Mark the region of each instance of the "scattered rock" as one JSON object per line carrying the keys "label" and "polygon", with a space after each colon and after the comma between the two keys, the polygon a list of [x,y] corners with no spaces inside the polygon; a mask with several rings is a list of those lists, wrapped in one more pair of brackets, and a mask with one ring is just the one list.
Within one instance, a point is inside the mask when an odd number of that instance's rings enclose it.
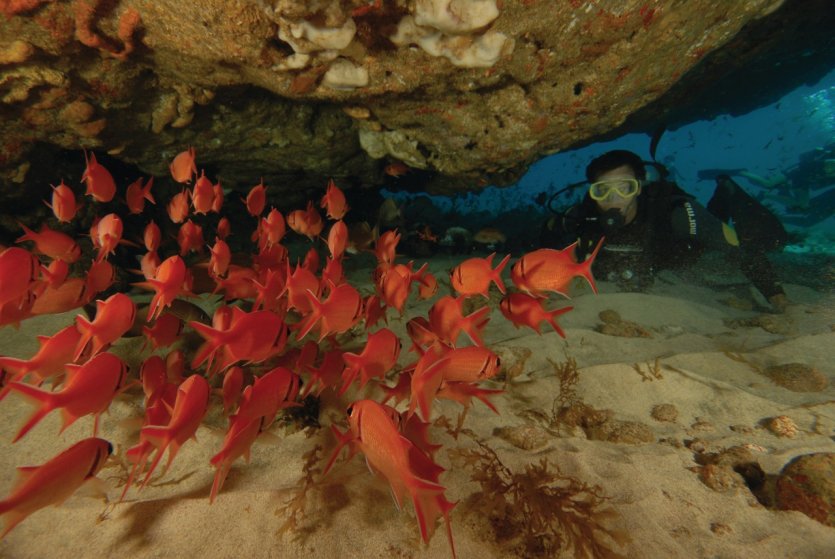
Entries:
{"label": "scattered rock", "polygon": [[816,368],[812,366],[800,363],[788,363],[769,367],[764,370],[764,374],[776,384],[793,392],[820,392],[826,389],[829,385],[828,378]]}
{"label": "scattered rock", "polygon": [[552,437],[548,432],[541,428],[533,425],[526,424],[517,426],[499,427],[493,430],[493,435],[506,441],[518,448],[525,450],[536,450],[543,447],[548,444]]}
{"label": "scattered rock", "polygon": [[678,415],[678,409],[672,404],[660,404],[653,407],[651,413],[652,418],[660,422],[676,422]]}
{"label": "scattered rock", "polygon": [[617,312],[611,309],[607,309],[600,312],[598,316],[603,323],[595,327],[596,331],[606,335],[634,338],[640,337],[645,338],[652,338],[651,332],[634,322],[623,320]]}
{"label": "scattered rock", "polygon": [[797,425],[795,423],[790,417],[783,415],[768,419],[766,425],[767,429],[777,436],[781,437],[792,438],[796,436],[798,431]]}
{"label": "scattered rock", "polygon": [[762,314],[757,316],[745,319],[724,319],[725,326],[732,328],[747,327],[759,327],[772,334],[785,335],[792,333],[793,329],[791,322],[785,316],[781,316],[769,314]]}
{"label": "scattered rock", "polygon": [[722,523],[717,523],[715,522],[711,524],[710,528],[713,533],[721,536],[724,535],[728,535],[733,533],[733,529],[729,526]]}
{"label": "scattered rock", "polygon": [[835,527],[835,453],[816,453],[797,457],[784,466],[776,482],[776,492],[777,506],[784,510],[796,510],[830,527]]}
{"label": "scattered rock", "polygon": [[700,477],[707,486],[717,491],[725,491],[734,487],[739,487],[744,483],[753,493],[759,491],[764,486],[766,477],[764,472],[759,464],[755,459],[750,449],[745,446],[740,445],[721,450],[717,452],[698,454],[695,458],[698,463],[702,465],[700,472]]}

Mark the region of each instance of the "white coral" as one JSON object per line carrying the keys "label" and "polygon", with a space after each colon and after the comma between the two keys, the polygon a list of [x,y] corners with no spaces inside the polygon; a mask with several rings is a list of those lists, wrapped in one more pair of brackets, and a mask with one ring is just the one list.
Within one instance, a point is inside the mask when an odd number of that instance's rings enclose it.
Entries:
{"label": "white coral", "polygon": [[333,89],[349,90],[368,85],[369,79],[368,70],[362,66],[358,66],[344,58],[337,58],[331,65],[325,74],[323,78],[322,84]]}
{"label": "white coral", "polygon": [[415,6],[415,21],[419,26],[430,27],[446,33],[457,34],[467,33],[485,27],[498,17],[499,13],[495,0],[417,0]]}

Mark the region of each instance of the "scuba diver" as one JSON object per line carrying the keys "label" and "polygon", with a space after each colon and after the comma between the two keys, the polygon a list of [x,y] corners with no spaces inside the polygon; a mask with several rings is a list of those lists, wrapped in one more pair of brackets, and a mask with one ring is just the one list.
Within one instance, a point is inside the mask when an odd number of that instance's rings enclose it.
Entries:
{"label": "scuba diver", "polygon": [[640,290],[652,284],[654,274],[658,269],[679,267],[696,258],[706,249],[735,250],[743,273],[778,312],[784,311],[788,301],[765,253],[780,248],[787,242],[787,233],[778,219],[766,208],[746,193],[727,175],[716,176],[716,189],[706,208],[675,184],[666,179],[666,170],[659,164],[660,179],[648,183],[644,161],[634,152],[614,149],[592,160],[586,168],[589,190],[580,203],[550,218],[545,224],[541,233],[542,246],[562,248],[577,240],[576,258],[582,262],[604,234],[606,240],[594,264],[595,274],[618,283],[627,290]]}

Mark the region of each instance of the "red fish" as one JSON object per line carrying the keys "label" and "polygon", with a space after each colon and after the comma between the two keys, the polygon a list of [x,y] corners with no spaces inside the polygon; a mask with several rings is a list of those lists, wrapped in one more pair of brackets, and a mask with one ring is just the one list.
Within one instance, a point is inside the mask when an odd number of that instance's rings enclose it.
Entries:
{"label": "red fish", "polygon": [[550,291],[568,297],[568,288],[573,278],[580,276],[587,280],[594,293],[598,292],[590,269],[604,241],[602,237],[591,254],[583,263],[576,262],[573,255],[577,242],[562,250],[540,249],[525,254],[513,265],[510,276],[517,287],[535,296],[541,296]]}
{"label": "red fish", "polygon": [[477,257],[468,259],[457,265],[450,274],[450,283],[459,295],[467,296],[479,294],[487,298],[490,285],[492,281],[503,295],[506,291],[500,275],[510,258],[509,254],[502,259],[495,269],[492,268],[492,260],[496,253],[492,253],[486,258]]}
{"label": "red fish", "polygon": [[159,265],[153,278],[149,278],[142,282],[132,284],[147,289],[152,289],[156,292],[149,306],[149,310],[146,321],[150,321],[159,316],[166,307],[170,306],[176,297],[188,293],[185,287],[187,279],[187,272],[185,264],[181,257],[175,255],[168,258]]}
{"label": "red fish", "polygon": [[159,228],[152,219],[145,227],[143,235],[143,239],[145,246],[148,251],[154,251],[158,250],[161,240],[161,232]]}
{"label": "red fish", "polygon": [[411,170],[407,165],[400,161],[397,161],[385,166],[384,171],[387,175],[397,178],[406,174]]}
{"label": "red fish", "polygon": [[[326,352],[319,367],[308,366],[304,368],[310,373],[310,377],[306,383],[300,397],[305,398],[308,394],[313,393],[318,397],[325,389],[335,387],[342,380],[342,373],[345,367],[341,350],[335,349]],[[314,348],[319,346],[312,341],[307,344],[314,344]]]}
{"label": "red fish", "polygon": [[[149,442],[157,451],[142,483],[142,488],[146,485],[166,450],[168,450],[168,460],[164,470],[163,476],[169,468],[180,448],[188,439],[194,437],[197,430],[200,425],[208,407],[210,388],[206,379],[199,375],[192,375],[179,386],[170,421],[165,425],[149,425],[141,428],[141,438]],[[140,469],[145,468],[143,459]]]}
{"label": "red fish", "polygon": [[196,353],[192,362],[192,368],[198,367],[218,350],[223,349],[229,356],[232,362],[239,361],[260,362],[280,352],[286,342],[286,327],[281,317],[270,311],[258,311],[247,313],[233,306],[230,324],[226,330],[213,327],[194,321],[188,323],[196,332],[207,340]]}
{"label": "red fish", "polygon": [[123,222],[116,214],[112,213],[103,217],[98,223],[96,229],[96,236],[94,240],[94,244],[99,250],[96,261],[101,261],[114,252],[116,247],[122,239],[123,229]]}
{"label": "red fish", "polygon": [[190,181],[192,176],[197,174],[197,170],[195,160],[196,156],[196,152],[193,147],[189,147],[188,149],[176,155],[169,167],[170,173],[175,181],[181,183],[186,183]]}
{"label": "red fish", "polygon": [[59,391],[49,392],[24,383],[16,382],[10,384],[11,389],[23,395],[26,399],[35,404],[38,408],[25,423],[12,442],[16,442],[21,438],[51,411],[58,408],[62,410],[62,432],[79,418],[91,414],[95,415],[93,434],[96,435],[98,427],[98,416],[107,409],[115,395],[122,389],[127,373],[126,365],[117,357],[109,353],[102,353],[93,357],[83,365],[66,364],[69,378]]}
{"label": "red fish", "polygon": [[[0,357],[0,367],[13,375],[9,382],[21,382],[27,375],[32,374],[35,385],[39,384],[47,379],[58,375],[64,372],[64,364],[72,362],[76,347],[81,336],[77,329],[73,324],[61,330],[51,337],[45,336],[37,336],[40,347],[37,353],[28,360],[17,359],[10,357]],[[0,392],[0,401],[4,398],[10,389],[7,384]]]}
{"label": "red fish", "polygon": [[269,247],[277,244],[282,240],[286,233],[286,225],[283,215],[273,207],[266,217],[261,219],[260,226],[259,246]]}
{"label": "red fish", "polygon": [[221,277],[225,276],[229,267],[231,259],[231,251],[228,244],[222,238],[217,238],[214,244],[210,249],[211,254],[209,262],[209,274],[216,277]]}
{"label": "red fish", "polygon": [[91,301],[97,293],[104,291],[114,283],[116,273],[115,269],[107,260],[102,260],[97,262],[95,261],[91,264],[84,282],[85,287],[85,291],[84,295],[87,302]]}
{"label": "red fish", "polygon": [[290,266],[289,261],[286,263],[287,277],[284,291],[286,292],[288,303],[288,308],[296,310],[304,315],[310,314],[313,307],[306,294],[308,290],[318,294],[320,284],[316,276],[304,267],[297,265],[294,271],[290,273]]}
{"label": "red fish", "polygon": [[260,433],[264,430],[265,419],[263,417],[254,419],[240,419],[236,418],[232,421],[224,439],[223,445],[220,451],[210,459],[210,463],[217,469],[212,486],[209,499],[211,505],[220,491],[232,465],[239,457],[243,456],[248,464],[250,459],[250,449]]}
{"label": "red fish", "polygon": [[162,313],[156,320],[152,326],[142,326],[142,332],[154,350],[163,347],[167,347],[178,340],[183,328],[183,323],[176,315],[169,313]]}
{"label": "red fish", "polygon": [[81,251],[78,245],[73,238],[66,234],[52,229],[45,225],[42,226],[40,231],[36,233],[21,223],[20,225],[24,231],[24,235],[18,238],[15,242],[33,241],[37,252],[45,255],[53,259],[60,259],[65,261],[70,264],[76,262],[80,257]]}
{"label": "red fish", "polygon": [[222,390],[223,408],[224,414],[230,413],[238,404],[242,392],[244,379],[243,376],[243,369],[238,366],[233,366],[226,371],[222,385]]}
{"label": "red fish", "polygon": [[461,332],[465,333],[475,345],[484,346],[480,333],[489,320],[490,307],[483,307],[464,317],[463,312],[464,296],[454,298],[450,296],[444,296],[437,300],[430,309],[428,314],[430,329],[444,342],[454,346]]}
{"label": "red fish", "polygon": [[310,239],[313,240],[320,235],[324,227],[324,223],[321,218],[321,216],[314,206],[312,202],[308,202],[306,210],[296,210],[290,213],[287,217],[287,224],[292,230],[298,234],[306,236]]}
{"label": "red fish", "polygon": [[333,287],[325,300],[320,302],[312,290],[305,291],[312,307],[311,313],[306,317],[299,330],[296,339],[300,340],[319,322],[320,341],[329,335],[344,332],[353,327],[362,316],[362,297],[354,287],[347,283]]}
{"label": "red fish", "polygon": [[266,203],[266,188],[262,178],[260,183],[252,188],[247,195],[245,202],[248,212],[255,217],[260,217],[264,210]]}
{"label": "red fish", "polygon": [[84,305],[90,300],[87,296],[87,291],[85,285],[85,280],[81,278],[70,278],[63,282],[59,287],[55,288],[49,286],[39,295],[32,305],[30,311],[32,315],[53,314],[66,312]]}
{"label": "red fish", "polygon": [[96,312],[95,319],[91,322],[82,315],[76,315],[76,325],[81,334],[81,338],[77,346],[74,360],[78,360],[86,347],[92,341],[92,355],[98,354],[104,347],[117,340],[131,328],[134,322],[136,311],[136,306],[128,296],[122,293],[117,293],[104,300],[96,300]]}
{"label": "red fish", "polygon": [[256,377],[253,384],[244,389],[235,419],[246,421],[261,418],[265,419],[264,428],[268,427],[274,420],[279,410],[300,405],[295,402],[299,392],[299,376],[286,368],[279,366],[260,376]]}
{"label": "red fish", "polygon": [[348,241],[348,229],[344,222],[339,220],[332,225],[328,233],[327,244],[332,259],[336,260],[341,258],[345,252]]}
{"label": "red fish", "polygon": [[40,267],[38,260],[33,254],[23,248],[15,247],[10,247],[0,252],[0,309],[8,303],[20,306],[30,298],[30,288],[36,280]]}
{"label": "red fish", "polygon": [[[416,473],[417,469],[426,470],[425,465],[416,463],[415,453],[422,453],[413,443],[401,435],[398,429],[395,417],[400,417],[393,409],[370,400],[362,400],[353,403],[349,409],[350,432],[344,436],[337,432],[340,442],[335,454],[325,469],[325,474],[344,444],[349,443],[364,454],[367,462],[372,471],[382,474],[389,483],[397,506],[401,508],[405,494],[408,493],[414,505],[422,539],[427,543],[434,526],[429,525],[428,521],[443,516],[447,524],[451,547],[453,545],[451,531],[449,527],[449,511],[452,507],[451,503],[437,511],[432,509],[440,506],[440,501],[434,498],[443,494],[445,488],[437,483],[420,477]],[[424,475],[431,476],[427,471]]]}
{"label": "red fish", "polygon": [[49,287],[55,289],[59,288],[64,282],[66,280],[69,273],[69,264],[62,260],[54,260],[46,267],[41,266],[41,273],[43,278]]}
{"label": "red fish", "polygon": [[0,536],[0,540],[4,537],[17,525],[33,513],[47,506],[60,504],[70,496],[86,481],[96,476],[114,449],[107,440],[93,437],[77,442],[40,466],[22,467],[18,468],[19,478],[11,494],[0,502],[0,517],[5,517],[5,527]]}
{"label": "red fish", "polygon": [[561,337],[566,338],[565,333],[556,321],[556,317],[573,309],[571,306],[549,311],[544,308],[543,300],[524,293],[512,293],[505,296],[500,303],[500,309],[503,315],[518,328],[523,325],[531,328],[539,334],[541,322],[546,321]]}
{"label": "red fish", "polygon": [[378,263],[388,265],[393,264],[396,256],[396,247],[401,237],[399,233],[395,230],[393,231],[387,231],[378,238],[375,245],[375,252],[378,262]]}
{"label": "red fish", "polygon": [[181,226],[178,231],[177,239],[180,250],[180,256],[184,256],[190,252],[201,252],[205,243],[203,235],[203,231],[201,226],[188,219]]}
{"label": "red fish", "polygon": [[96,201],[105,203],[111,201],[115,195],[116,189],[114,179],[108,170],[96,161],[95,154],[91,152],[88,159],[86,151],[84,151],[86,167],[81,179],[86,185],[86,195],[90,195]]}
{"label": "red fish", "polygon": [[196,181],[192,191],[191,200],[195,214],[205,214],[212,210],[214,199],[214,188],[212,183],[205,175],[205,170],[203,170],[200,177]]}
{"label": "red fish", "polygon": [[216,230],[217,237],[223,239],[227,239],[231,233],[231,225],[227,217],[222,217],[219,221]]}
{"label": "red fish", "polygon": [[182,223],[189,214],[189,202],[190,192],[188,189],[184,189],[179,193],[174,195],[169,202],[167,208],[167,212],[172,222],[177,223]]}
{"label": "red fish", "polygon": [[58,186],[51,185],[53,192],[51,200],[51,204],[45,202],[48,207],[52,210],[56,218],[61,222],[70,222],[74,217],[78,209],[74,193],[62,180]]}
{"label": "red fish", "polygon": [[213,186],[213,201],[211,210],[216,213],[220,213],[224,200],[224,192],[220,180],[215,184]]}
{"label": "red fish", "polygon": [[152,204],[156,204],[154,197],[151,193],[151,189],[153,185],[154,177],[150,177],[143,187],[141,177],[128,186],[126,190],[125,197],[127,205],[131,214],[141,214],[144,209],[144,204],[146,200]]}
{"label": "red fish", "polygon": [[346,201],[344,193],[335,184],[333,179],[329,179],[326,192],[322,198],[320,203],[321,207],[325,209],[328,217],[333,220],[341,220],[347,212],[349,207]]}
{"label": "red fish", "polygon": [[343,386],[339,393],[343,394],[359,374],[360,377],[360,388],[364,387],[372,378],[384,379],[387,372],[391,370],[396,363],[400,353],[401,347],[400,341],[396,334],[387,328],[383,328],[369,335],[362,352],[358,354],[346,352],[342,355],[347,368],[343,371]]}

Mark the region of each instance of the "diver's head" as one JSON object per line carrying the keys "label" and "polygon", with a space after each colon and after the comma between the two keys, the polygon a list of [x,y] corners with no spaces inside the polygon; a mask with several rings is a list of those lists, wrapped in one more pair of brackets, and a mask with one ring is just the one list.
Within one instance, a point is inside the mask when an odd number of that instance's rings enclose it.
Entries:
{"label": "diver's head", "polygon": [[637,214],[637,199],[641,189],[641,183],[647,177],[641,158],[632,152],[624,150],[613,150],[593,159],[586,169],[586,175],[590,184],[589,195],[595,202],[602,213],[616,211],[622,215],[625,224],[630,223]]}

